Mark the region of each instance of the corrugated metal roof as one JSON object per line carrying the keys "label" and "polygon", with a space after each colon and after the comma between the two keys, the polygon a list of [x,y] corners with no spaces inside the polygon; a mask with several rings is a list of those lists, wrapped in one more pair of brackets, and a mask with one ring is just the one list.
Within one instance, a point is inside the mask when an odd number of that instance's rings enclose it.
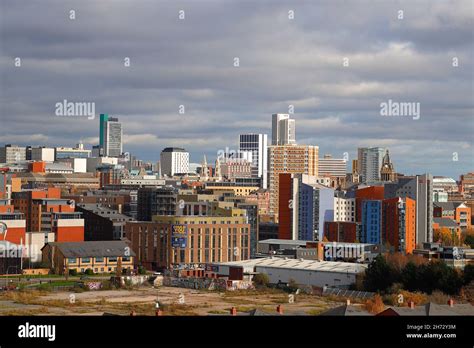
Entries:
{"label": "corrugated metal roof", "polygon": [[294,269],[308,270],[322,272],[349,273],[359,273],[363,271],[367,268],[367,265],[354,263],[326,261],[320,261],[301,259],[264,258],[263,258],[259,259],[255,259],[240,261],[221,263],[218,265],[250,267],[264,267],[286,269]]}

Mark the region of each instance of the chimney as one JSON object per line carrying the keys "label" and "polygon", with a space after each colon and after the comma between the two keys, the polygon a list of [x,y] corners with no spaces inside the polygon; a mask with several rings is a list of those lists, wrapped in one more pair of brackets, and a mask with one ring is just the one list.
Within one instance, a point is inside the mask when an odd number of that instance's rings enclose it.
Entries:
{"label": "chimney", "polygon": [[132,310],[130,313],[130,316],[136,316],[136,312]]}
{"label": "chimney", "polygon": [[349,298],[347,299],[346,300],[346,304],[347,306],[351,305],[351,302]]}
{"label": "chimney", "polygon": [[283,307],[280,305],[279,304],[276,308],[276,311],[281,315],[283,315]]}
{"label": "chimney", "polygon": [[162,316],[163,314],[162,310],[160,309],[159,309],[155,311],[155,316]]}
{"label": "chimney", "polygon": [[230,314],[233,316],[236,316],[237,314],[237,312],[236,307],[232,307],[230,310]]}
{"label": "chimney", "polygon": [[408,307],[412,309],[416,308],[415,307],[415,305],[414,301],[409,301],[408,303]]}
{"label": "chimney", "polygon": [[454,307],[454,301],[451,297],[447,302],[450,307]]}

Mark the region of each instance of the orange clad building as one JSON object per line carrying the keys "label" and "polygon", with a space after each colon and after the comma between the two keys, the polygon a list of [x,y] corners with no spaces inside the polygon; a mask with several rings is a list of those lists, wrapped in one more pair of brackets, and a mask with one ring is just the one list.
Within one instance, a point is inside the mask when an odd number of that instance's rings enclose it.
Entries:
{"label": "orange clad building", "polygon": [[69,200],[61,198],[61,193],[59,188],[49,188],[46,190],[31,190],[14,193],[12,195],[12,202],[16,209],[17,209],[26,216],[26,231],[31,232],[51,232],[55,233],[55,242],[65,242],[84,241],[84,222],[80,212],[75,212],[75,203]]}
{"label": "orange clad building", "polygon": [[416,246],[416,201],[407,197],[405,198],[395,197],[397,198],[387,199],[382,201],[382,239],[384,243],[387,242],[394,248],[394,251],[401,252],[408,254],[412,253]]}

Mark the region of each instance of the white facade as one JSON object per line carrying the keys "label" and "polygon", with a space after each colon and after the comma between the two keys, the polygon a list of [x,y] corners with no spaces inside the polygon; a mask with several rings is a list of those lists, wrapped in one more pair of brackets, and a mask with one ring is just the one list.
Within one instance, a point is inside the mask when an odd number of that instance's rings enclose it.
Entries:
{"label": "white facade", "polygon": [[434,177],[433,180],[433,190],[436,191],[443,191],[448,193],[451,192],[456,192],[458,191],[458,187],[457,182],[453,178],[445,177]]}
{"label": "white facade", "polygon": [[293,119],[284,119],[280,122],[279,133],[279,139],[280,145],[289,145],[296,144],[296,121]]}
{"label": "white facade", "polygon": [[[55,148],[56,154],[56,161],[57,159],[66,158],[86,158],[91,157],[91,150],[84,149],[84,147],[82,143],[78,143],[80,144],[77,144],[76,148],[68,147],[57,147]],[[98,152],[96,157],[98,157],[99,153]]]}
{"label": "white facade", "polygon": [[106,135],[105,142],[105,156],[115,157],[119,157],[123,152],[122,143],[122,124],[118,120],[116,121],[110,117],[106,124]]}
{"label": "white facade", "polygon": [[113,165],[117,165],[118,163],[118,159],[114,157],[90,157],[92,158],[87,158],[87,172],[93,173],[95,172],[97,167],[106,164]]}
{"label": "white facade", "polygon": [[179,148],[167,148],[162,151],[160,155],[161,171],[163,175],[172,176],[176,174],[187,174],[189,171],[189,153],[183,149]]}
{"label": "white facade", "polygon": [[26,161],[26,148],[13,145],[7,145],[5,146],[0,148],[0,163],[14,163]]}
{"label": "white facade", "polygon": [[318,172],[319,172],[318,176],[323,177],[323,176],[338,177],[346,177],[347,169],[345,160],[341,158],[333,158],[329,155],[325,155],[324,158],[320,158],[319,161]]}
{"label": "white facade", "polygon": [[355,213],[356,205],[355,198],[344,198],[334,197],[334,221],[347,222],[356,222],[356,217]]}
{"label": "white facade", "polygon": [[380,181],[381,177],[380,173],[384,156],[387,149],[378,147],[374,147],[372,148],[358,148],[358,171],[362,182],[369,182]]}
{"label": "white facade", "polygon": [[268,173],[268,138],[267,134],[241,134],[239,138],[239,147],[240,151],[252,151],[252,176],[256,177],[260,177],[262,180],[262,188],[266,189],[268,186],[267,179]]}
{"label": "white facade", "polygon": [[296,125],[295,120],[290,118],[289,114],[272,114],[272,145],[287,145],[296,144]]}
{"label": "white facade", "polygon": [[[41,248],[45,245],[46,239],[46,234],[43,232],[26,232],[25,237],[26,238],[25,245],[25,253],[26,257],[30,259],[31,262],[40,262],[42,259],[42,255]],[[47,242],[55,242],[55,233],[49,232],[47,235]]]}
{"label": "white facade", "polygon": [[292,279],[299,285],[323,287],[325,286],[334,287],[346,288],[355,283],[357,274],[364,272],[367,266],[363,264],[342,262],[279,258],[275,257],[264,258],[222,263],[213,265],[218,266],[218,274],[224,276],[228,275],[229,271],[229,267],[242,267],[244,272],[254,272],[267,274],[271,284],[288,283]]}
{"label": "white facade", "polygon": [[38,147],[40,148],[32,148],[31,151],[31,160],[36,161],[54,162],[55,158],[55,150],[56,149],[52,148]]}

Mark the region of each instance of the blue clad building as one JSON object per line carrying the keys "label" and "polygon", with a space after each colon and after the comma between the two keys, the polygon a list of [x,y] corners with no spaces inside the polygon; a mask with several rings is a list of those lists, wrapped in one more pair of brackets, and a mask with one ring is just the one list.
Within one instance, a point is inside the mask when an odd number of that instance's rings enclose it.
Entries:
{"label": "blue clad building", "polygon": [[360,239],[360,243],[381,244],[382,242],[381,233],[381,229],[382,205],[380,200],[365,200],[362,204],[362,227]]}
{"label": "blue clad building", "polygon": [[317,184],[307,184],[300,182],[299,186],[298,201],[298,239],[311,241],[323,239],[324,221],[333,221],[334,213],[334,189]]}

